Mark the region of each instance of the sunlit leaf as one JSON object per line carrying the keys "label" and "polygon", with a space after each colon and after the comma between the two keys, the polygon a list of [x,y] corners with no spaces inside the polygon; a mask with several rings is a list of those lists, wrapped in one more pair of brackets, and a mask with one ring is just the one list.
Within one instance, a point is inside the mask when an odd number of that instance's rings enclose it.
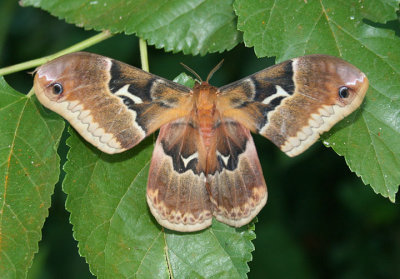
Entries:
{"label": "sunlit leaf", "polygon": [[63,120],[54,114],[48,114],[37,101],[35,97],[31,98],[17,92],[8,86],[2,77],[0,77],[0,205],[0,278],[24,278],[32,262],[33,256],[38,250],[38,242],[41,238],[41,230],[48,213],[55,184],[58,180],[59,172],[59,158],[56,152],[64,125]]}
{"label": "sunlit leaf", "polygon": [[365,102],[361,108],[332,129],[329,136],[325,135],[325,144],[331,146],[339,154],[344,156],[349,167],[359,175],[366,184],[371,184],[374,191],[394,201],[400,180],[400,103],[399,99],[400,89],[400,40],[393,31],[377,28],[365,23],[366,19],[383,23],[397,18],[396,14],[400,1],[396,0],[388,1],[277,1],[265,2],[236,0],[235,9],[239,17],[238,28],[244,32],[244,41],[249,46],[253,46],[258,56],[276,56],[279,61],[306,54],[323,53],[342,57],[364,71],[370,80],[370,87]]}
{"label": "sunlit leaf", "polygon": [[128,34],[135,34],[140,37],[147,40],[149,44],[154,45],[159,48],[163,48],[167,51],[177,52],[182,51],[186,54],[205,54],[209,52],[220,52],[231,49],[241,41],[241,35],[236,28],[236,17],[232,8],[232,0],[174,0],[170,1],[156,0],[150,1],[142,0],[132,1],[110,0],[72,0],[68,1],[60,0],[22,0],[23,5],[32,5],[43,9],[58,17],[87,29],[104,30],[109,30],[114,33],[121,32]]}

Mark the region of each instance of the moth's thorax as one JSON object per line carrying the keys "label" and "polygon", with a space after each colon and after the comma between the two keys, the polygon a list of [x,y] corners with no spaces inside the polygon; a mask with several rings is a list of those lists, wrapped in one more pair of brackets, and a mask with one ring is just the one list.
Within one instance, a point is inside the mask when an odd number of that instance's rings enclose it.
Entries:
{"label": "moth's thorax", "polygon": [[214,108],[216,100],[217,92],[217,88],[211,85],[206,82],[201,82],[203,83],[196,83],[196,84],[193,89],[193,93],[197,109],[202,110],[206,110],[210,111]]}
{"label": "moth's thorax", "polygon": [[193,94],[195,102],[195,107],[194,111],[197,124],[198,122],[199,131],[206,149],[209,150],[210,146],[211,146],[214,135],[216,123],[219,121],[219,117],[216,111],[217,88],[205,82],[199,84],[197,83],[193,89]]}

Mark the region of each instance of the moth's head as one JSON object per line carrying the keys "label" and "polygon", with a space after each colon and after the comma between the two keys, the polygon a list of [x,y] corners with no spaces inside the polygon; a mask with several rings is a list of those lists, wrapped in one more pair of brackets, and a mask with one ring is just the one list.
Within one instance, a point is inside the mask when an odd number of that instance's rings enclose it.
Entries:
{"label": "moth's head", "polygon": [[205,86],[209,86],[209,82],[213,75],[222,65],[224,61],[224,59],[222,59],[209,73],[206,80],[204,82],[202,79],[193,69],[186,65],[182,63],[180,63],[184,68],[193,74],[196,78],[195,83],[195,87]]}

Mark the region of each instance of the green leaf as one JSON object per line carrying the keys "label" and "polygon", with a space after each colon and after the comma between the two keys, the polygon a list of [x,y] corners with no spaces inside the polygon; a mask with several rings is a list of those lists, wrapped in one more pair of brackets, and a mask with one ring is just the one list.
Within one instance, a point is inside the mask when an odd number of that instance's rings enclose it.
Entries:
{"label": "green leaf", "polygon": [[376,193],[380,193],[394,202],[400,179],[400,146],[399,142],[400,132],[400,103],[399,99],[400,79],[400,53],[396,50],[400,49],[400,40],[393,31],[376,28],[365,23],[364,19],[383,22],[397,18],[396,14],[400,1],[396,0],[388,1],[299,1],[293,6],[293,1],[263,2],[236,0],[234,7],[239,17],[238,28],[243,31],[246,45],[254,46],[257,56],[276,56],[278,61],[310,53],[324,53],[342,57],[365,72],[370,82],[370,87],[362,108],[337,125],[325,137],[325,144],[331,146],[339,154],[344,156],[351,170],[361,177],[365,184],[370,184]]}
{"label": "green leaf", "polygon": [[178,75],[173,81],[187,86],[191,88],[193,88],[194,84],[195,84],[195,80],[190,76],[189,77],[186,73],[182,73]]}
{"label": "green leaf", "polygon": [[237,229],[233,228],[214,220],[212,227],[199,233],[179,234],[168,230],[166,234],[166,242],[168,250],[168,257],[171,269],[173,274],[173,278],[247,278],[247,274],[249,270],[247,263],[252,260],[251,252],[255,249],[251,241],[255,239],[254,226],[250,225]]}
{"label": "green leaf", "polygon": [[[203,278],[207,277],[230,278],[245,278],[249,270],[247,262],[251,260],[251,252],[255,249],[251,241],[255,237],[254,226],[250,225],[236,229],[215,221],[211,228],[195,233],[179,233],[162,228],[152,216],[146,202],[146,189],[148,172],[152,150],[151,139],[147,139],[131,150],[121,154],[109,155],[102,153],[85,142],[71,129],[71,136],[66,143],[71,147],[68,156],[68,161],[64,168],[67,174],[63,184],[64,190],[68,195],[67,208],[71,213],[71,222],[74,227],[74,236],[79,242],[79,253],[86,258],[92,272],[100,278],[168,278],[171,273],[174,278]],[[177,79],[188,85],[194,81],[185,74],[181,74]]]}
{"label": "green leaf", "polygon": [[167,273],[163,250],[164,240],[162,232],[152,218],[145,201],[147,176],[152,150],[152,146],[148,140],[131,150],[119,155],[108,155],[97,150],[85,142],[71,129],[71,136],[66,143],[71,147],[68,156],[68,160],[65,166],[66,175],[63,185],[63,189],[68,195],[66,207],[71,213],[70,220],[74,227],[74,236],[79,242],[79,250],[82,256],[85,256],[90,266],[91,271],[100,278],[113,278],[136,277],[161,278],[166,277]]}
{"label": "green leaf", "polygon": [[32,263],[33,256],[38,250],[38,242],[41,238],[41,231],[51,203],[51,196],[59,176],[59,158],[57,154],[57,149],[64,125],[62,119],[55,115],[46,113],[34,97],[30,98],[17,92],[7,85],[4,79],[0,76],[0,95],[2,101],[0,107],[0,216],[0,278],[25,278],[28,270]]}
{"label": "green leaf", "polygon": [[167,278],[171,272],[175,278],[192,278],[216,276],[227,278],[246,278],[246,274],[249,270],[247,265],[254,247],[251,241],[255,236],[252,226],[235,229],[215,221],[211,228],[198,233],[179,233],[162,229],[149,212],[146,201],[146,184],[152,149],[151,141],[147,140],[128,152],[116,155],[104,154],[85,143],[75,132],[71,131],[71,136],[66,143],[71,147],[65,169],[67,174],[64,183],[64,190],[68,194],[67,208],[71,213],[71,222],[74,227],[74,236],[79,242],[79,253],[86,258],[92,272],[100,278]]}
{"label": "green leaf", "polygon": [[232,8],[232,0],[222,0],[218,1],[208,0],[174,0],[166,2],[162,0],[155,0],[151,1],[143,0],[130,1],[112,0],[72,0],[68,1],[62,0],[23,0],[23,5],[32,5],[43,9],[58,17],[87,29],[104,30],[109,30],[113,33],[124,32],[128,34],[135,34],[140,37],[147,40],[149,44],[154,45],[158,48],[163,48],[167,51],[177,52],[182,51],[186,54],[203,55],[209,52],[220,52],[231,49],[241,41],[241,35],[236,29],[236,17]]}
{"label": "green leaf", "polygon": [[244,32],[243,38],[246,46],[253,46],[258,57],[271,56],[276,56],[278,61],[286,60],[297,56],[314,53],[323,53],[350,58],[355,55],[368,51],[368,40],[386,33],[379,29],[374,28],[362,22],[364,18],[383,22],[396,19],[396,12],[399,8],[400,1],[396,0],[382,1],[383,0],[365,1],[352,0],[348,1],[307,1],[301,0],[293,1],[289,0],[283,1],[258,1],[236,0],[234,4],[235,11],[238,16],[238,28]]}

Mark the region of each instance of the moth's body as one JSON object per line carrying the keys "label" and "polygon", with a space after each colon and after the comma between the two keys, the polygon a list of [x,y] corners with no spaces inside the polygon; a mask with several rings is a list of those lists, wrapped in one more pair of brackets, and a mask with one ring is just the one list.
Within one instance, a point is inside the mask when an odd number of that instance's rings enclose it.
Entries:
{"label": "moth's body", "polygon": [[154,216],[162,226],[179,231],[197,231],[210,226],[213,216],[220,221],[236,227],[249,223],[267,202],[267,191],[258,157],[250,131],[260,134],[269,139],[290,157],[300,154],[318,139],[320,134],[330,129],[333,125],[352,112],[361,104],[368,87],[368,81],[364,74],[355,67],[339,58],[323,55],[312,55],[292,59],[261,71],[234,83],[218,88],[211,86],[206,82],[198,83],[191,89],[140,70],[115,60],[90,53],[75,53],[61,57],[42,66],[37,70],[34,87],[38,99],[47,107],[59,113],[70,122],[85,139],[106,153],[117,153],[132,148],[144,138],[160,128],[150,167],[147,189],[147,201]]}
{"label": "moth's body", "polygon": [[217,88],[212,86],[205,82],[200,83],[202,84],[196,84],[193,89],[193,93],[194,105],[192,114],[191,114],[193,122],[198,126],[201,137],[204,145],[207,151],[209,151],[211,143],[214,137],[215,133],[215,128],[219,121],[219,118],[216,112],[216,96]]}
{"label": "moth's body", "polygon": [[198,162],[205,162],[205,166],[198,165],[199,170],[204,170],[205,175],[215,170],[215,166],[216,150],[215,150],[217,138],[215,132],[217,127],[220,123],[221,119],[216,108],[216,100],[217,88],[209,85],[207,82],[197,83],[196,84],[193,89],[193,110],[190,116],[189,123],[193,123],[194,128],[198,129],[202,145],[205,151],[199,154],[205,155],[205,159],[201,158]]}

